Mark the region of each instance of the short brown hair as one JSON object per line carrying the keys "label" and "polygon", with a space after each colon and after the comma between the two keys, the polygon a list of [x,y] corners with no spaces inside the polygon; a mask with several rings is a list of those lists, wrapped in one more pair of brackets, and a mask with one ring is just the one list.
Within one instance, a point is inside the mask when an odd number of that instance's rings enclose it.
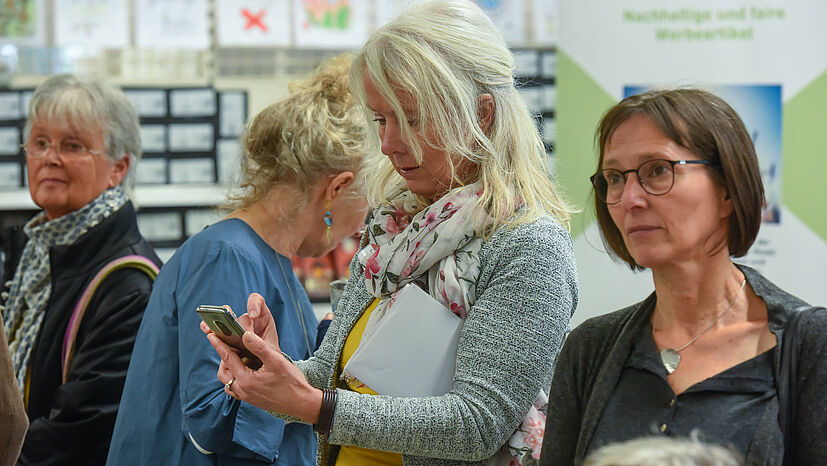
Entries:
{"label": "short brown hair", "polygon": [[[664,135],[704,160],[712,162],[716,180],[726,191],[732,202],[733,211],[730,217],[727,244],[731,256],[738,257],[745,255],[755,240],[762,221],[762,210],[765,203],[763,184],[753,143],[740,117],[723,99],[709,92],[698,89],[685,88],[669,90],[654,90],[626,98],[608,110],[599,122],[595,136],[599,149],[598,170],[602,165],[606,146],[619,126],[633,116],[642,115],[648,116]],[[642,269],[631,256],[616,225],[611,218],[606,204],[595,195],[595,212],[604,243],[608,251],[624,261],[633,269]]]}

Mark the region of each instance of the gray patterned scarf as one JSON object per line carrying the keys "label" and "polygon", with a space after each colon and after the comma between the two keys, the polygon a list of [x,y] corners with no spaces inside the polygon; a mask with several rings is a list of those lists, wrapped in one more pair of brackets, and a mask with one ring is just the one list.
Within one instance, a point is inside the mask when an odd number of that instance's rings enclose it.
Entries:
{"label": "gray patterned scarf", "polygon": [[49,248],[62,245],[71,245],[89,230],[123,206],[127,200],[122,188],[117,187],[107,190],[81,209],[49,221],[44,211],[37,215],[24,226],[24,232],[29,237],[12,280],[5,308],[0,308],[8,335],[8,343],[21,393],[24,392],[26,375],[33,346],[41,327],[51,292]]}

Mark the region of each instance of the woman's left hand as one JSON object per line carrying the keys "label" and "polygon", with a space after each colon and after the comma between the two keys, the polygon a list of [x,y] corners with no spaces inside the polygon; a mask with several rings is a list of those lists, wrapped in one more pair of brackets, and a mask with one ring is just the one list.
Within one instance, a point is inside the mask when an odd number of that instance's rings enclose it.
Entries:
{"label": "woman's left hand", "polygon": [[[222,359],[217,375],[229,395],[263,409],[298,418],[304,422],[312,424],[317,421],[321,406],[322,392],[309,384],[299,369],[283,356],[278,344],[278,337],[275,331],[269,334],[274,341],[268,343],[254,333],[247,331],[242,338],[243,345],[264,363],[258,370],[253,370],[243,364],[237,352],[211,332],[207,333],[207,337]],[[264,309],[256,309],[262,313],[270,314],[262,298],[259,303]],[[234,380],[227,391],[226,384],[231,380]]]}

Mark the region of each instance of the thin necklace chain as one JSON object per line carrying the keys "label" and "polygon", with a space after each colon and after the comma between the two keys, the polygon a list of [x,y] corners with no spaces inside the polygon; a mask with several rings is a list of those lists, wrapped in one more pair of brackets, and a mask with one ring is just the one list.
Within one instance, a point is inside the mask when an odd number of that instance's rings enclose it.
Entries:
{"label": "thin necklace chain", "polygon": [[709,325],[702,331],[693,338],[687,343],[674,351],[679,352],[689,346],[716,325],[731,308],[734,304],[734,303],[740,295],[741,292],[744,288],[746,283],[746,279],[745,277],[738,291],[729,303],[726,309]]}
{"label": "thin necklace chain", "polygon": [[276,253],[276,261],[278,264],[290,295],[299,318],[307,348],[307,355],[310,356],[312,349],[310,345],[306,327],[301,306],[293,292],[292,287],[282,264],[278,253]]}

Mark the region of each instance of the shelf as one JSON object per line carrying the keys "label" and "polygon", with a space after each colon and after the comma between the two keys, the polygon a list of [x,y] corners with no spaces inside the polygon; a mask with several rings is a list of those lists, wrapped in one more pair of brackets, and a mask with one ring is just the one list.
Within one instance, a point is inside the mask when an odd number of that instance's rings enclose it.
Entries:
{"label": "shelf", "polygon": [[[138,205],[142,207],[191,206],[214,206],[222,203],[226,200],[227,188],[223,186],[210,184],[202,185],[177,185],[140,185],[135,188],[135,194]],[[28,188],[14,188],[12,189],[0,189],[0,210],[21,210],[38,209],[31,199]]]}

